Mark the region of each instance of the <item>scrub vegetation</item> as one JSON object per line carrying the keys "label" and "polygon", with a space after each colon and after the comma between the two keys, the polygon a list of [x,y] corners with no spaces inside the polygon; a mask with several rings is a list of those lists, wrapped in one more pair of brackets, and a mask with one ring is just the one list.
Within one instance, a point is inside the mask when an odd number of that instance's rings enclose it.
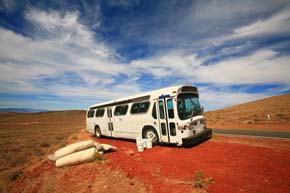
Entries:
{"label": "scrub vegetation", "polygon": [[29,113],[20,113],[0,112],[0,153],[1,151],[0,160],[0,192],[7,192],[6,187],[9,182],[14,181],[21,175],[22,175],[22,168],[31,163],[42,160],[48,153],[52,153],[56,146],[59,146],[66,143],[67,139],[72,135],[72,139],[77,138],[74,134],[85,127],[85,111],[63,111],[59,112]]}
{"label": "scrub vegetation", "polygon": [[275,96],[263,99],[242,104],[222,109],[211,111],[205,113],[207,119],[207,123],[208,127],[213,128],[246,128],[255,129],[286,130],[290,131],[290,94],[285,94],[283,95]]}

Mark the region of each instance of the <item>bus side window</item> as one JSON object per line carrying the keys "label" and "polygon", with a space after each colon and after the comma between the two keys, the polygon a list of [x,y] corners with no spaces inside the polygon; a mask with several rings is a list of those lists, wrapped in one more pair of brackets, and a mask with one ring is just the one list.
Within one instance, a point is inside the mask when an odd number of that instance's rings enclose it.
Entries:
{"label": "bus side window", "polygon": [[173,103],[172,99],[168,99],[170,100],[167,100],[167,104],[168,114],[169,118],[174,118],[174,116]]}
{"label": "bus side window", "polygon": [[143,113],[147,112],[148,108],[149,108],[150,102],[143,102],[140,104],[140,108],[138,113]]}
{"label": "bus side window", "polygon": [[126,114],[128,109],[128,105],[123,105],[121,109],[121,115],[125,115]]}
{"label": "bus side window", "polygon": [[104,114],[105,110],[103,109],[97,109],[96,112],[95,117],[102,117]]}
{"label": "bus side window", "polygon": [[163,101],[159,101],[159,107],[160,119],[164,119],[165,118],[164,113],[164,105]]}
{"label": "bus side window", "polygon": [[131,108],[131,111],[129,111],[133,114],[134,114],[138,113],[140,105],[140,103],[134,103]]}
{"label": "bus side window", "polygon": [[88,119],[89,118],[92,118],[94,116],[95,110],[89,110],[87,114]]}
{"label": "bus side window", "polygon": [[156,108],[156,103],[155,101],[152,111],[152,117],[155,119],[157,119]]}
{"label": "bus side window", "polygon": [[127,113],[128,105],[118,105],[120,106],[116,106],[114,113],[115,116],[124,115]]}
{"label": "bus side window", "polygon": [[116,116],[121,115],[121,106],[116,106],[115,108],[114,115]]}

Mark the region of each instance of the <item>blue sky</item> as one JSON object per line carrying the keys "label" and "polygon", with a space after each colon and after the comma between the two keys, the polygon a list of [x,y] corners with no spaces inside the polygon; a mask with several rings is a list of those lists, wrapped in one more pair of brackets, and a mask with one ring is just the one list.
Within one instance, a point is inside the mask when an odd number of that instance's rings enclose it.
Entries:
{"label": "blue sky", "polygon": [[206,110],[221,108],[261,98],[290,92],[290,0],[262,0],[240,1],[223,0],[213,1],[175,1],[171,0],[161,1],[152,0],[65,1],[32,1],[0,0],[0,108],[19,107],[53,110],[68,109],[85,109],[92,104],[172,85],[189,84],[198,86],[200,90],[200,98]]}

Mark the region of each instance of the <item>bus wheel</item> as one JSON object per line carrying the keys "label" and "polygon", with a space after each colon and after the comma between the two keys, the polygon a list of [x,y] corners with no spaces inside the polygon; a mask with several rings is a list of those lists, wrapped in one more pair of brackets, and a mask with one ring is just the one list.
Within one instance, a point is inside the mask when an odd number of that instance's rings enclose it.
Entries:
{"label": "bus wheel", "polygon": [[101,132],[99,127],[96,127],[95,130],[95,136],[98,138],[102,137],[101,136]]}
{"label": "bus wheel", "polygon": [[143,138],[150,139],[152,139],[152,143],[155,145],[158,145],[159,143],[159,138],[156,131],[154,130],[156,129],[150,128],[145,128],[143,134]]}

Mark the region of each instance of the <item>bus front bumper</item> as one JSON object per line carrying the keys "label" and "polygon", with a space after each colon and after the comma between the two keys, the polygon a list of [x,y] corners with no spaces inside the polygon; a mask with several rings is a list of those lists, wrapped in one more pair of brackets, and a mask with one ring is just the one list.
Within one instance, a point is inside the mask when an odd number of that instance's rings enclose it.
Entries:
{"label": "bus front bumper", "polygon": [[212,129],[208,128],[205,128],[204,131],[193,136],[191,136],[186,138],[182,138],[182,144],[185,145],[191,145],[196,144],[207,139],[208,139],[212,137]]}

